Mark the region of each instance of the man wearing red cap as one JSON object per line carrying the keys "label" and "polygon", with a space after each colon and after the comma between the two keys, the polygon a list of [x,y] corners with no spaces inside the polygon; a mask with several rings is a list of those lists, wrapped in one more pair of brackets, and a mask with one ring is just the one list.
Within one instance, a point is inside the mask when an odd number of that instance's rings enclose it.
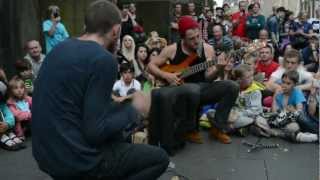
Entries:
{"label": "man wearing red cap", "polygon": [[[213,47],[206,43],[200,41],[200,32],[198,23],[189,16],[182,16],[178,22],[180,37],[181,35],[181,41],[168,46],[162,50],[159,56],[155,57],[152,57],[148,67],[151,73],[171,84],[179,85],[181,81],[179,77],[179,73],[169,73],[161,70],[160,67],[170,61],[170,64],[176,65],[181,63],[189,57],[196,53],[199,55],[196,60],[192,62],[191,66],[208,61],[214,60],[215,56]],[[196,95],[200,96],[200,102],[202,105],[212,103],[218,103],[215,116],[211,123],[213,125],[210,131],[210,135],[223,143],[231,143],[231,139],[226,133],[229,129],[227,122],[228,116],[233,105],[238,95],[239,88],[233,81],[219,81],[208,83],[208,80],[215,75],[216,71],[215,65],[205,71],[199,72],[184,79],[184,83],[190,83],[195,84],[199,87]],[[190,133],[188,137],[189,139],[197,141],[197,140],[201,141],[201,138],[197,130],[196,132]],[[194,89],[189,91],[195,92]],[[199,108],[198,106],[193,108]]]}

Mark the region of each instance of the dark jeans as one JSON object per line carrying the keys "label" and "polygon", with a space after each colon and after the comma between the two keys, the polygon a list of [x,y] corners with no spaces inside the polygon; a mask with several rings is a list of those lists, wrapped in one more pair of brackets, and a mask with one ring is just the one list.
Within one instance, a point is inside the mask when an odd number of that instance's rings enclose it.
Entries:
{"label": "dark jeans", "polygon": [[298,123],[300,127],[302,132],[308,132],[316,134],[320,133],[319,132],[319,121],[315,118],[317,117],[312,117],[305,112],[303,113],[301,118],[298,118]]}
{"label": "dark jeans", "polygon": [[55,180],[120,180],[155,180],[167,169],[169,162],[168,156],[165,151],[158,147],[144,144],[136,144],[122,143],[111,143],[107,145],[103,153],[104,160],[96,169],[91,172],[85,177],[54,177]]}
{"label": "dark jeans", "polygon": [[231,109],[234,105],[237,98],[239,94],[239,87],[235,82],[227,80],[228,81],[217,81],[210,83],[199,83],[200,89],[200,101],[201,105],[216,103],[218,104],[216,111],[215,116],[212,123],[218,128],[224,131],[228,131],[229,130],[228,125],[228,119]]}

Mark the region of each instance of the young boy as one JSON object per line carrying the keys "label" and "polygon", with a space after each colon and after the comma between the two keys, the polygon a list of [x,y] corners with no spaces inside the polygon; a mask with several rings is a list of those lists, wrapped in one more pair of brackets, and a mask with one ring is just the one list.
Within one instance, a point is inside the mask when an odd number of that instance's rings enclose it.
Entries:
{"label": "young boy", "polygon": [[296,87],[299,80],[299,76],[298,71],[292,70],[285,72],[282,76],[282,83],[281,85],[282,91],[278,91],[274,96],[272,111],[276,113],[276,112],[280,112],[277,117],[272,123],[272,125],[282,130],[286,135],[291,134],[290,137],[291,140],[299,142],[313,142],[318,140],[317,134],[305,133],[300,132],[300,125],[295,121],[299,121],[300,118],[304,118],[303,115],[304,104],[306,100],[301,90]]}
{"label": "young boy", "polygon": [[140,91],[141,89],[141,85],[138,81],[134,79],[134,70],[133,66],[129,63],[124,63],[120,65],[120,69],[121,79],[115,82],[114,86],[113,87],[113,91],[112,98],[115,102],[119,102],[120,103],[125,101],[126,100],[131,98],[131,94],[132,94],[136,91]]}
{"label": "young boy", "polygon": [[27,91],[27,94],[31,96],[33,92],[33,84],[34,78],[32,70],[32,67],[28,60],[24,59],[22,60],[17,60],[15,63],[15,69],[16,67],[18,77],[20,77],[24,82],[25,87]]}
{"label": "young boy", "polygon": [[233,70],[232,75],[234,80],[239,83],[240,89],[240,94],[238,100],[237,107],[232,110],[229,117],[229,122],[232,122],[234,128],[239,128],[247,126],[251,124],[263,113],[262,100],[262,96],[261,91],[265,88],[254,80],[253,70],[249,65],[245,64],[241,64]]}

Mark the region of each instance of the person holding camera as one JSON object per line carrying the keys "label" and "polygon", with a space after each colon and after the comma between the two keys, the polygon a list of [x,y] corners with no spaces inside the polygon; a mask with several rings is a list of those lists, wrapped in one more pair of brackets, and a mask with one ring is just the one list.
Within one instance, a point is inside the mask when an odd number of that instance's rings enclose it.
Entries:
{"label": "person holding camera", "polygon": [[58,6],[52,5],[48,7],[48,19],[43,22],[43,32],[45,36],[46,52],[47,55],[52,49],[55,46],[59,43],[63,41],[67,38],[69,37],[68,31],[67,31],[65,27],[61,21],[60,10]]}
{"label": "person holding camera", "polygon": [[241,0],[243,1],[239,1],[239,11],[231,15],[231,18],[233,26],[233,36],[237,36],[241,38],[245,38],[246,36],[246,22],[248,14],[246,11],[247,3],[248,2]]}

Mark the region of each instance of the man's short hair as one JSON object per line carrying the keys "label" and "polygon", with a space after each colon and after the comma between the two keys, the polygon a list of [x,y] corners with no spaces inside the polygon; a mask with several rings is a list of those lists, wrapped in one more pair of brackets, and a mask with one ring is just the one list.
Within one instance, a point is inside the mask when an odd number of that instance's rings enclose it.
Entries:
{"label": "man's short hair", "polygon": [[298,60],[298,64],[300,62],[301,56],[300,52],[298,50],[294,49],[289,49],[291,50],[286,51],[284,55],[284,60],[288,59],[289,58],[296,58]]}
{"label": "man's short hair", "polygon": [[247,3],[247,1],[245,0],[240,0],[238,4],[239,7],[241,3]]}
{"label": "man's short hair", "polygon": [[295,83],[293,84],[297,84],[299,81],[299,73],[295,70],[289,70],[291,71],[287,71],[283,74],[281,79],[286,78],[287,78],[292,81]]}
{"label": "man's short hair", "polygon": [[248,11],[252,11],[254,7],[255,4],[249,4],[248,8],[247,6]]}
{"label": "man's short hair", "polygon": [[174,4],[174,8],[178,5],[182,6],[182,3],[181,2],[177,2],[175,3]]}
{"label": "man's short hair", "polygon": [[267,44],[268,45],[265,45],[262,49],[266,48],[269,49],[272,54],[273,54],[273,47],[271,45]]}
{"label": "man's short hair", "polygon": [[29,44],[32,42],[36,42],[40,45],[38,46],[41,46],[39,41],[34,39],[30,39],[32,40],[27,40],[24,45],[24,50],[26,50],[26,52],[29,48]]}
{"label": "man's short hair", "polygon": [[216,11],[221,10],[224,12],[224,8],[222,7],[216,7],[215,9]]}
{"label": "man's short hair", "polygon": [[277,14],[279,12],[286,12],[286,9],[284,7],[280,7],[276,9]]}
{"label": "man's short hair", "polygon": [[120,12],[116,5],[108,1],[104,0],[98,0],[92,3],[91,3],[89,7],[86,12],[85,19],[85,32],[90,33],[97,33],[104,34],[110,31],[113,26],[117,24],[121,24],[121,17]]}

